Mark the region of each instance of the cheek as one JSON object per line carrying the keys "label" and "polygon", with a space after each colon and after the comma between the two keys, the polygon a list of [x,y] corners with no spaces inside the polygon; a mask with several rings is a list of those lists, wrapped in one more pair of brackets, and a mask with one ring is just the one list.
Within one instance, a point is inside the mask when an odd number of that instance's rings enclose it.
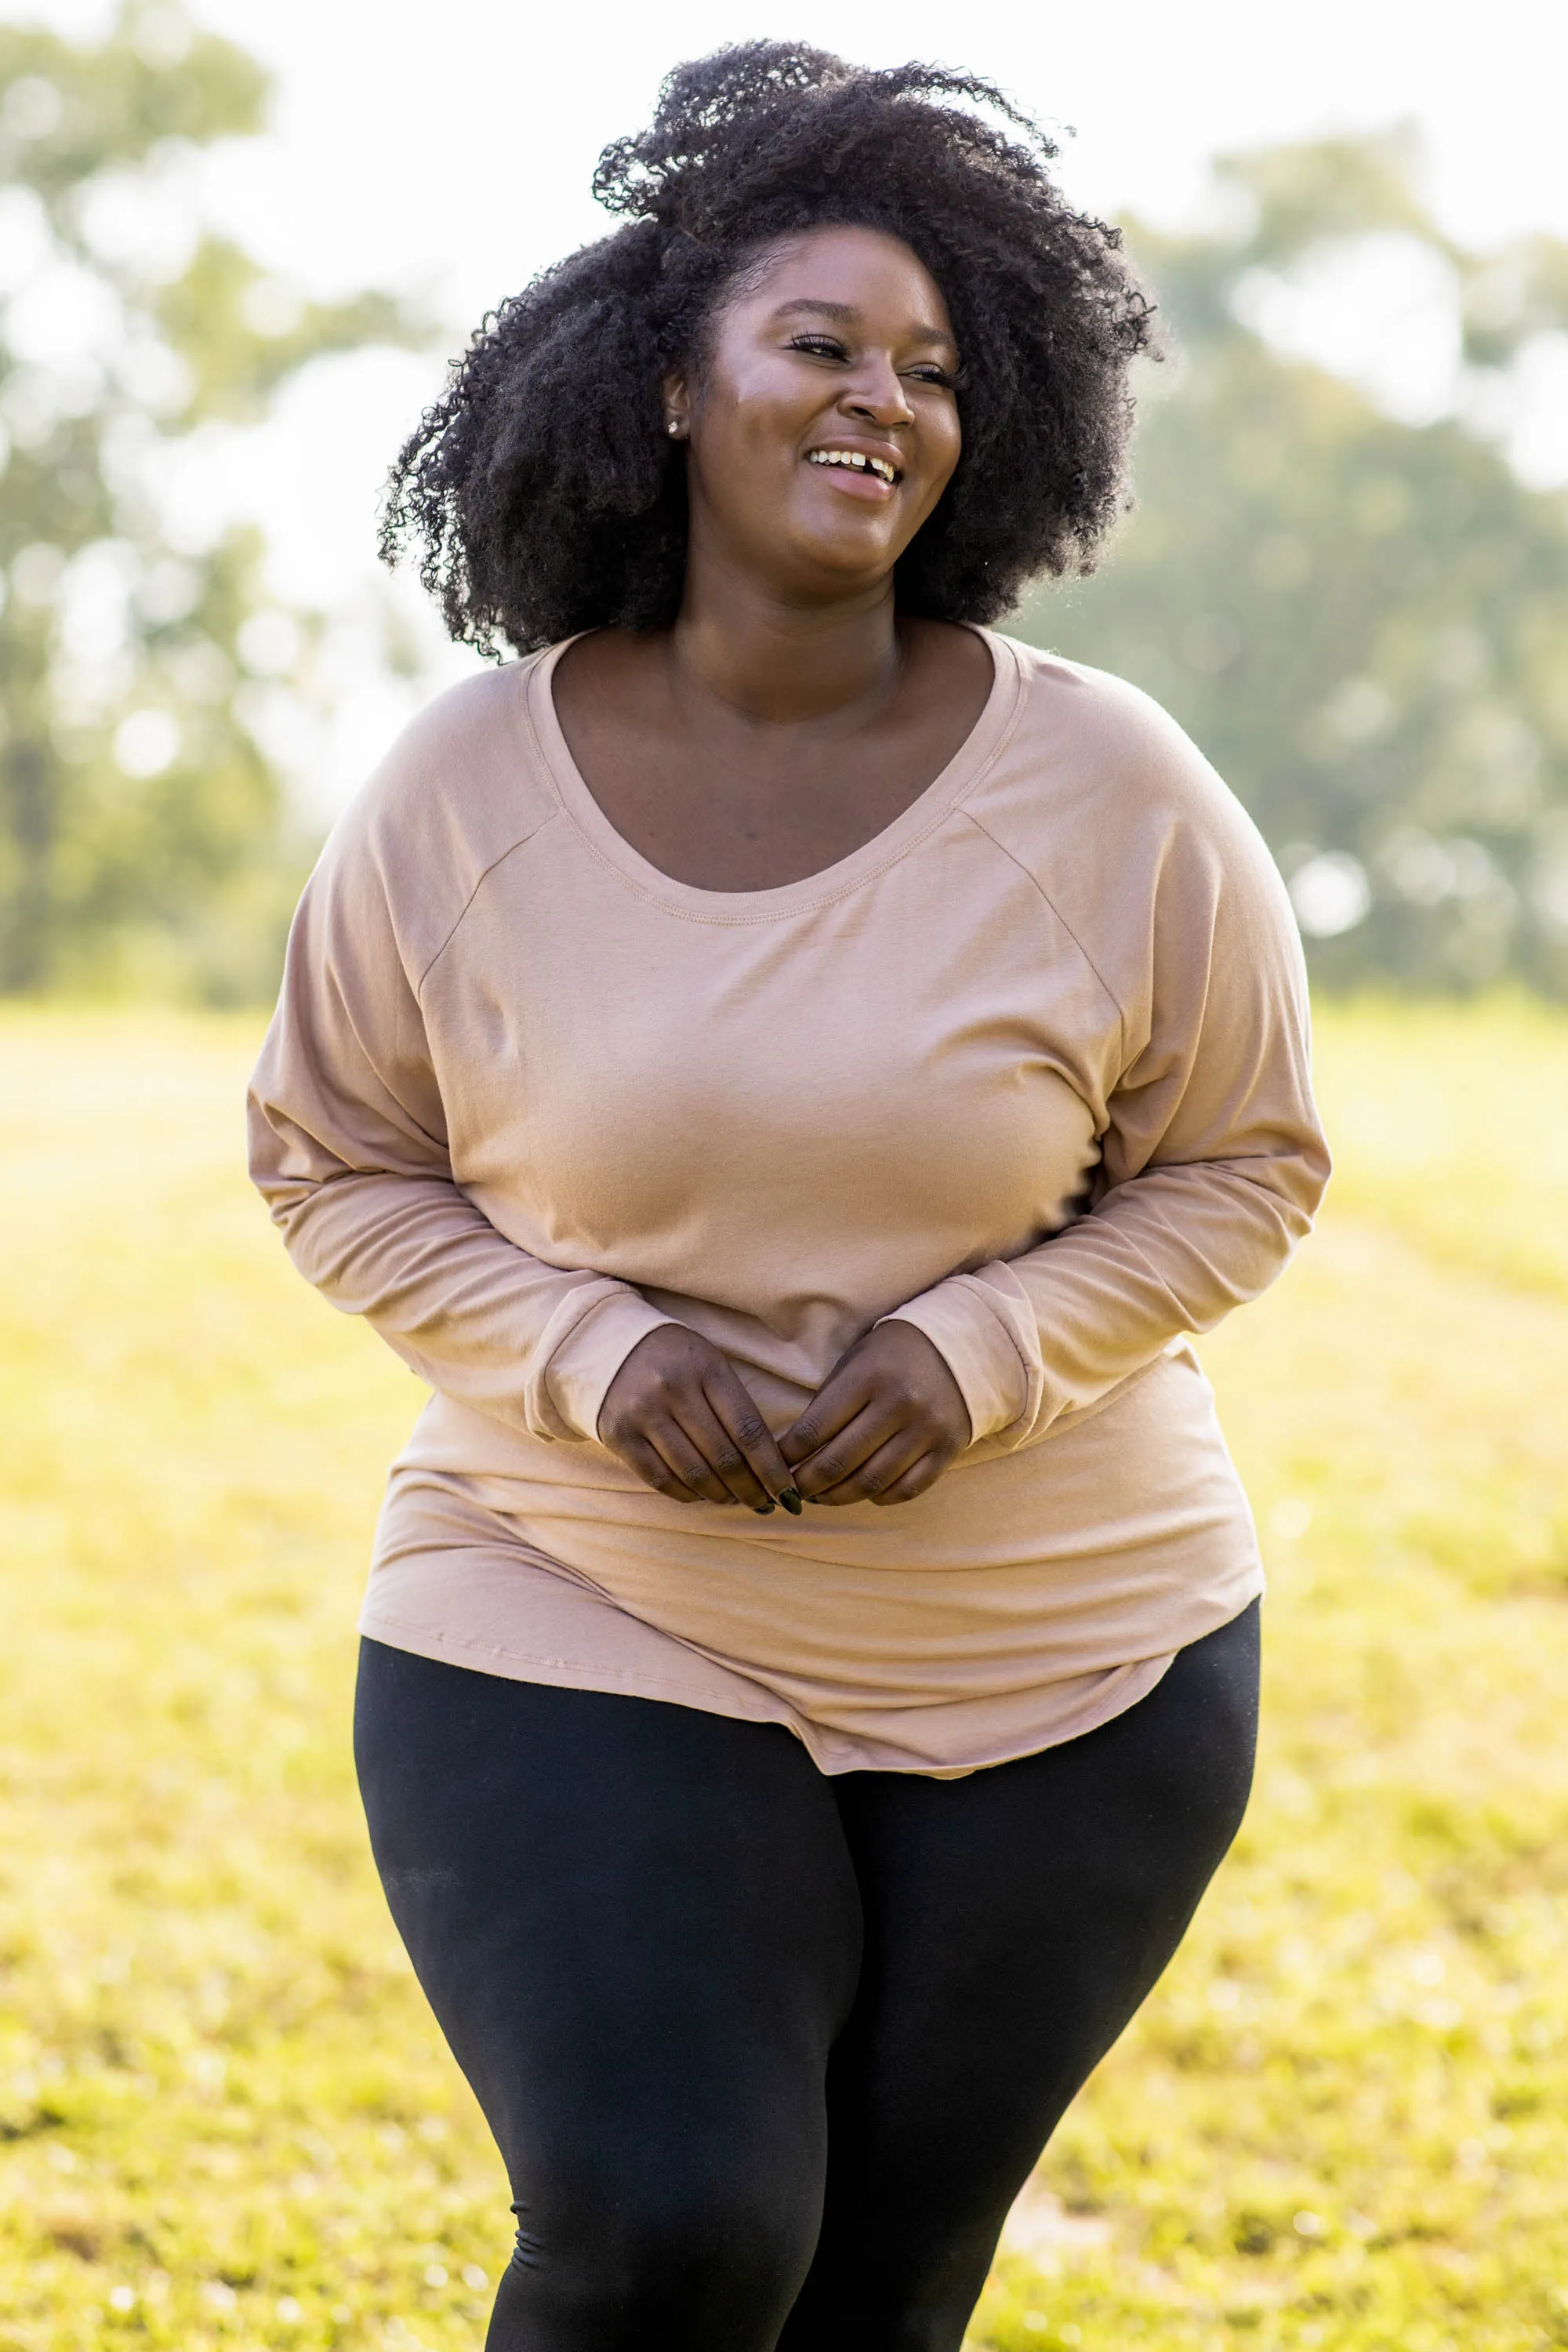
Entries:
{"label": "cheek", "polygon": [[772,354],[756,353],[734,358],[714,378],[710,403],[713,417],[739,440],[785,448],[795,439],[817,404],[794,368],[781,370]]}
{"label": "cheek", "polygon": [[932,487],[927,504],[927,510],[937,502],[952,478],[962,452],[962,430],[956,414],[952,412],[944,419],[931,421],[926,443],[929,472]]}
{"label": "cheek", "polygon": [[759,371],[731,376],[710,396],[698,431],[696,458],[706,495],[725,508],[754,506],[760,499],[776,500],[783,478],[793,471],[796,441],[805,425],[795,412],[796,404],[781,397],[780,388]]}

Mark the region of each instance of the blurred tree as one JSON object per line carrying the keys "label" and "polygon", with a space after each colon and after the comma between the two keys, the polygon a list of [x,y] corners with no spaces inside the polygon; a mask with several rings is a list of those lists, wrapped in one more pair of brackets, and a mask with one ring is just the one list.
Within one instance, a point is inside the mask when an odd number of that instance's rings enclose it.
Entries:
{"label": "blurred tree", "polygon": [[[1032,597],[1020,633],[1138,681],[1179,716],[1250,807],[1288,874],[1317,976],[1346,983],[1383,976],[1421,987],[1471,987],[1508,972],[1568,993],[1568,496],[1529,488],[1469,416],[1487,414],[1487,394],[1536,339],[1568,328],[1568,247],[1542,237],[1484,257],[1444,238],[1417,195],[1419,158],[1405,132],[1234,156],[1218,164],[1227,225],[1180,239],[1130,224],[1129,239],[1170,323],[1176,363],[1169,385],[1153,379],[1137,459],[1138,511],[1093,580]],[[1247,321],[1266,315],[1269,292],[1372,240],[1418,246],[1453,303],[1457,413],[1423,425],[1403,423],[1342,378],[1280,352]]]}
{"label": "blurred tree", "polygon": [[374,341],[424,341],[424,331],[388,296],[370,292],[336,304],[306,300],[231,243],[201,231],[188,181],[195,150],[261,129],[268,86],[259,66],[233,44],[197,31],[177,7],[131,0],[102,43],[78,46],[46,29],[0,25],[0,991],[120,982],[244,997],[269,986],[296,874],[278,780],[257,740],[268,697],[300,684],[310,660],[312,618],[274,610],[260,578],[261,542],[247,530],[195,547],[173,541],[156,488],[158,470],[203,425],[255,421],[279,384],[312,358]]}

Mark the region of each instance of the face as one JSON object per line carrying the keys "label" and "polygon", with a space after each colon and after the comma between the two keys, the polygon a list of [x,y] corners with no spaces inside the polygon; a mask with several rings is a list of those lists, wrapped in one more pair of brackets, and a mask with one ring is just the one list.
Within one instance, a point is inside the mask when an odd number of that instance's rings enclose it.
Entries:
{"label": "face", "polygon": [[909,247],[873,229],[830,226],[782,242],[718,316],[700,376],[673,375],[665,385],[665,417],[688,440],[692,562],[710,555],[794,599],[833,601],[879,588],[941,498],[958,461],[962,439],[953,383],[959,358],[945,302],[931,277]]}

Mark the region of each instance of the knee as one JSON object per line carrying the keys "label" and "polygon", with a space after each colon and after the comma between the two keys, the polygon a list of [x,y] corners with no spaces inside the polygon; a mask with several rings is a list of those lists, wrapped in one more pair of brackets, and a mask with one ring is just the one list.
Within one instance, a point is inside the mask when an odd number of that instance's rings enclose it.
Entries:
{"label": "knee", "polygon": [[636,2205],[622,2208],[595,2236],[595,2265],[613,2305],[643,2325],[661,2325],[674,2344],[728,2352],[771,2342],[808,2267],[812,2247],[808,2234],[758,2183],[700,2177],[644,2185]]}
{"label": "knee", "polygon": [[[742,2164],[722,2169],[669,2163],[668,2150],[634,2179],[619,2165],[559,2184],[548,2196],[516,2204],[519,2236],[497,2305],[497,2322],[506,2315],[519,2347],[548,2347],[551,2352],[762,2352],[773,2344],[810,2264],[817,2222],[816,2204],[784,2183],[747,2178]],[[492,2330],[492,2347],[510,2347],[513,2335],[504,2325]]]}

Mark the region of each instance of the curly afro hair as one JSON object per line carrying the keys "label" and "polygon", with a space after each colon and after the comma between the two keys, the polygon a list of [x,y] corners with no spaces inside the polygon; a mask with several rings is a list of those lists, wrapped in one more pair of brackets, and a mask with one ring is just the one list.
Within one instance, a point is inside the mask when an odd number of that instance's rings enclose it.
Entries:
{"label": "curly afro hair", "polygon": [[[687,532],[684,452],[662,430],[661,380],[678,364],[701,369],[705,332],[730,286],[770,242],[827,224],[886,230],[912,248],[943,292],[960,344],[963,456],[942,499],[899,562],[894,587],[900,609],[947,621],[990,622],[1008,611],[1032,575],[1089,568],[1093,549],[1119,509],[1129,424],[1128,365],[1150,343],[1152,310],[1121,257],[1119,232],[1069,209],[1048,176],[1054,144],[985,80],[919,64],[869,71],[801,45],[755,41],[678,68],[665,81],[651,128],[605,150],[594,193],[630,223],[558,264],[488,317],[394,466],[380,547],[390,562],[412,541],[451,635],[489,653],[529,652],[597,625],[645,629],[672,623],[682,594]],[[973,107],[987,107],[1018,135],[989,127]]]}

